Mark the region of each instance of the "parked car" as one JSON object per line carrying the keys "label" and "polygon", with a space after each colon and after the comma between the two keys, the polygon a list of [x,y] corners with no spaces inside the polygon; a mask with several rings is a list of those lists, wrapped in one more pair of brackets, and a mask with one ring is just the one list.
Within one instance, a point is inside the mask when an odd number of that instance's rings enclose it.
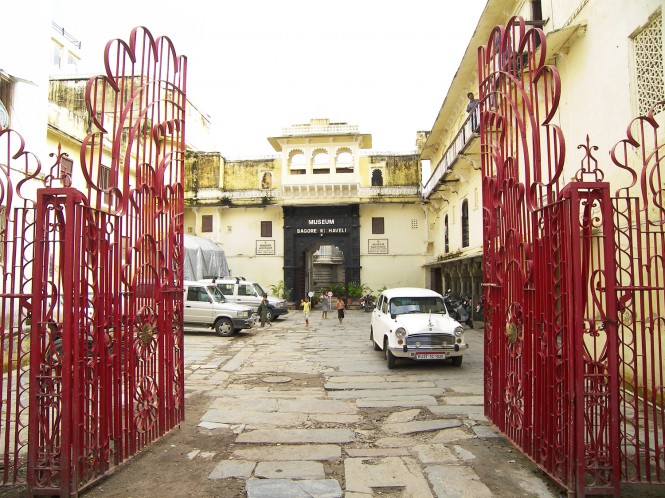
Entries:
{"label": "parked car", "polygon": [[[261,302],[263,294],[268,294],[257,282],[247,280],[243,277],[218,277],[204,281],[215,284],[228,301],[249,306],[256,310]],[[288,308],[286,300],[268,295],[268,305],[269,309],[267,319],[271,321],[288,313]]]}
{"label": "parked car", "polygon": [[229,336],[243,329],[251,329],[256,325],[258,318],[254,309],[249,306],[228,302],[215,285],[197,282],[184,281],[184,298],[183,302],[184,310],[184,327],[202,327],[214,329],[218,336]]}
{"label": "parked car", "polygon": [[425,361],[450,359],[455,366],[461,366],[464,352],[468,347],[464,335],[464,329],[460,323],[451,318],[446,309],[442,295],[434,291],[420,288],[392,288],[382,292],[372,313],[371,321],[370,338],[375,350],[383,350],[389,369],[395,368],[397,358],[407,358],[418,361]]}

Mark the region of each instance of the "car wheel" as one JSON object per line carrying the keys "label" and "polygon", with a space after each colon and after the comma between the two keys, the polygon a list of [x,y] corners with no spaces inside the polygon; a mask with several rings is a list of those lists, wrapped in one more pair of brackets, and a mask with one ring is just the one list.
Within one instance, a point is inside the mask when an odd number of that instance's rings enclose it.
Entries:
{"label": "car wheel", "polygon": [[389,349],[388,340],[386,337],[384,340],[384,354],[387,361],[387,365],[388,369],[394,369],[396,366],[396,358]]}
{"label": "car wheel", "polygon": [[463,356],[454,356],[456,357],[452,357],[451,361],[453,366],[460,367],[462,364]]}
{"label": "car wheel", "polygon": [[271,322],[277,318],[276,316],[275,318],[273,311],[269,309],[266,314],[266,319]]}
{"label": "car wheel", "polygon": [[370,328],[370,340],[371,340],[373,345],[373,349],[376,351],[380,351],[381,349],[379,345],[375,342],[373,335],[373,330],[374,329]]}
{"label": "car wheel", "polygon": [[226,337],[230,336],[234,334],[234,329],[233,324],[231,320],[227,318],[220,318],[215,324],[215,331],[217,335],[222,337]]}

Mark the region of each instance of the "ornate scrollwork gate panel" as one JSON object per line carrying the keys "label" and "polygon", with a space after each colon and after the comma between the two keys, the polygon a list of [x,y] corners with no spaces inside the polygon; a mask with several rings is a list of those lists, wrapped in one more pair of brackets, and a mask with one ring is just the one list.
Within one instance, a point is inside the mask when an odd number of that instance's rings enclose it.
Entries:
{"label": "ornate scrollwork gate panel", "polygon": [[92,129],[82,142],[79,158],[84,185],[75,185],[70,176],[62,174],[60,152],[43,188],[37,191],[33,230],[26,233],[35,247],[30,291],[22,302],[31,318],[30,345],[30,401],[27,481],[32,494],[75,495],[176,426],[184,419],[184,368],[182,322],[182,233],[186,58],[177,56],[169,38],[154,38],[146,29],[133,29],[129,41],[114,40],[106,46],[106,75],[90,79],[85,90]]}
{"label": "ornate scrollwork gate panel", "polygon": [[608,184],[602,182],[602,174],[596,167],[589,146],[576,182],[564,187],[561,181],[565,160],[565,144],[562,132],[553,122],[562,89],[556,68],[545,65],[546,41],[541,29],[527,27],[522,19],[513,17],[506,27],[495,27],[486,46],[479,48],[480,100],[486,302],[486,414],[498,428],[557,481],[579,494],[616,492],[619,486],[618,393],[614,256],[611,203]]}

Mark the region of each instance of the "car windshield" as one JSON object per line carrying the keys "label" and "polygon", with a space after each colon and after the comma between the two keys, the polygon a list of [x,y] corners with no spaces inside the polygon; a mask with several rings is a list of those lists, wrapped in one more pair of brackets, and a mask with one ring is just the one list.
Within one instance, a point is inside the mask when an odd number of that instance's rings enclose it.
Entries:
{"label": "car windshield", "polygon": [[253,287],[257,293],[258,296],[263,296],[263,295],[265,292],[262,288],[258,283],[254,283],[253,286]]}
{"label": "car windshield", "polygon": [[226,299],[222,293],[218,288],[217,286],[213,285],[209,286],[208,287],[208,291],[209,289],[211,295],[212,295],[215,302],[222,303],[226,302]]}
{"label": "car windshield", "polygon": [[429,296],[425,297],[397,297],[390,300],[390,314],[397,315],[413,313],[446,313],[446,309],[443,302],[442,298],[434,296]]}

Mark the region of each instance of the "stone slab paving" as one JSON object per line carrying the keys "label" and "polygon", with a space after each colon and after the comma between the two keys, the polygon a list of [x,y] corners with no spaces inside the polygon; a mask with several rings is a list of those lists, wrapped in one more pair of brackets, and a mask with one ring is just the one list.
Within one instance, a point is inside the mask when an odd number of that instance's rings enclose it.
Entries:
{"label": "stone slab paving", "polygon": [[334,399],[348,399],[371,398],[394,398],[398,399],[402,397],[415,398],[419,397],[431,400],[432,397],[443,395],[443,389],[436,387],[427,388],[423,387],[422,388],[406,389],[394,389],[390,388],[382,389],[368,389],[346,390],[337,390],[329,391],[328,396]]}
{"label": "stone slab paving", "polygon": [[310,461],[268,461],[258,463],[254,471],[254,476],[258,478],[266,479],[321,479],[325,478],[325,471],[322,463]]}
{"label": "stone slab paving", "polygon": [[[235,433],[233,444],[203,458],[200,449],[185,457],[208,462],[211,480],[244,479],[247,498],[368,498],[381,495],[419,498],[453,496],[491,496],[492,479],[483,482],[473,468],[479,458],[474,445],[490,443],[501,435],[488,425],[483,406],[482,333],[478,333],[480,349],[469,352],[461,369],[448,364],[400,362],[397,369],[388,370],[382,354],[373,350],[367,338],[370,314],[349,312],[342,327],[333,319],[327,321],[314,314],[307,329],[300,311],[289,315],[268,328],[226,339],[215,338],[193,349],[193,361],[186,355],[187,382],[186,395],[204,396],[210,401],[199,422],[199,431],[209,431],[210,437]],[[515,465],[515,473],[501,478],[515,483],[515,495],[542,496],[547,487],[535,474]],[[343,338],[344,350],[338,348]]]}
{"label": "stone slab paving", "polygon": [[208,479],[244,478],[249,478],[254,470],[256,463],[251,461],[237,460],[223,460],[216,465],[211,473],[209,474]]}
{"label": "stone slab paving", "polygon": [[414,407],[421,407],[437,405],[438,403],[436,399],[432,396],[394,396],[396,397],[380,398],[361,398],[357,399],[356,404],[359,408],[369,408]]}
{"label": "stone slab paving", "polygon": [[258,480],[248,480],[246,484],[247,498],[310,498],[314,497],[321,498],[342,498],[344,494],[338,482],[334,479],[316,480],[299,480],[299,481],[288,479],[260,479]]}
{"label": "stone slab paving", "polygon": [[354,414],[357,410],[354,403],[346,401],[318,399],[294,399],[292,400],[280,400],[278,404],[278,410],[282,412],[300,414]]}
{"label": "stone slab paving", "polygon": [[390,424],[409,422],[413,420],[417,416],[421,413],[421,409],[412,409],[408,410],[402,411],[392,413],[388,416],[384,423],[389,425]]}
{"label": "stone slab paving", "polygon": [[445,405],[461,405],[466,406],[473,405],[484,406],[484,396],[449,396],[445,398]]}
{"label": "stone slab paving", "polygon": [[437,431],[438,430],[461,426],[462,422],[455,419],[440,419],[438,420],[428,420],[389,424],[384,424],[382,428],[385,432],[400,434],[406,434]]}
{"label": "stone slab paving", "polygon": [[424,468],[437,498],[447,497],[452,498],[491,498],[494,496],[484,483],[480,481],[479,477],[470,467],[445,465],[435,465]]}
{"label": "stone slab paving", "polygon": [[230,409],[213,409],[209,410],[203,415],[201,421],[206,422],[232,424],[271,425],[278,426],[297,426],[306,421],[307,417],[303,414],[254,411],[245,410],[241,411],[232,408]]}
{"label": "stone slab paving", "polygon": [[235,449],[233,452],[234,457],[241,460],[268,461],[305,460],[314,461],[334,459],[341,457],[341,447],[337,445],[324,444],[316,445],[304,445],[260,446],[256,447]]}
{"label": "stone slab paving", "polygon": [[276,429],[272,430],[256,430],[244,433],[239,435],[236,441],[240,443],[279,443],[283,444],[292,443],[347,443],[353,441],[355,436],[353,430],[343,429]]}
{"label": "stone slab paving", "polygon": [[427,409],[435,415],[444,417],[449,416],[455,417],[461,415],[465,415],[469,416],[473,414],[477,416],[484,414],[484,406],[480,405],[445,405],[443,406],[428,406]]}
{"label": "stone slab paving", "polygon": [[386,457],[384,458],[347,458],[344,462],[346,487],[347,493],[364,493],[369,496],[373,496],[372,488],[395,488],[400,490],[399,496],[403,497],[422,498],[433,497],[429,485],[418,464],[412,459],[408,457]]}
{"label": "stone slab paving", "polygon": [[416,445],[413,449],[420,462],[427,464],[441,463],[444,464],[456,464],[460,463],[459,459],[445,444],[437,443],[430,444]]}

